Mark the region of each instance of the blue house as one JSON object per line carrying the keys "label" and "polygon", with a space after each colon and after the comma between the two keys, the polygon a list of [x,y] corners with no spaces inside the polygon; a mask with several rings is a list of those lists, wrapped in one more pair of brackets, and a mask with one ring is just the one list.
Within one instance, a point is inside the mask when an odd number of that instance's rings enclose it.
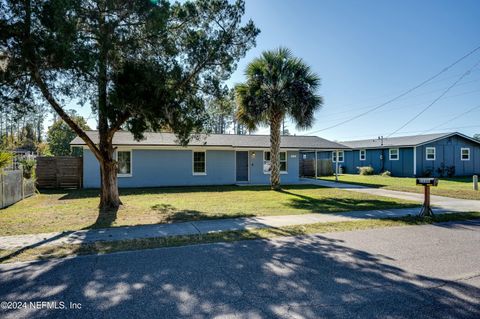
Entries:
{"label": "blue house", "polygon": [[[357,173],[360,166],[372,166],[377,174],[389,170],[393,176],[407,177],[420,176],[466,176],[480,173],[480,142],[458,132],[446,133],[409,136],[340,142],[350,149],[339,152],[338,161],[344,173]],[[331,158],[335,166],[336,157],[334,152],[322,152],[318,158]]]}
{"label": "blue house", "polygon": [[[168,133],[145,133],[144,140],[136,141],[131,133],[122,131],[115,134],[113,143],[116,150],[114,155],[118,162],[118,181],[119,187],[148,187],[171,186],[247,184],[269,184],[270,174],[270,135],[201,135],[186,147],[179,145],[174,134]],[[328,152],[347,149],[346,146],[314,136],[281,136],[281,145],[280,161],[281,171],[281,184],[294,184],[299,182],[299,162],[301,153]],[[100,184],[100,173],[98,161],[82,140],[77,136],[71,143],[71,147],[81,147],[83,151],[83,184],[85,188],[98,188]],[[98,143],[98,132],[89,130],[88,135],[94,142]]]}

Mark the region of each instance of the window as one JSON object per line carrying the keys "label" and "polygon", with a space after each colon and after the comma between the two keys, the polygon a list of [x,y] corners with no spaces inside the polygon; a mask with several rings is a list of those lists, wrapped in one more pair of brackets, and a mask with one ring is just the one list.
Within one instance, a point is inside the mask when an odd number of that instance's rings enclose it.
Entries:
{"label": "window", "polygon": [[117,158],[118,168],[117,175],[120,177],[127,177],[132,175],[132,164],[131,151],[117,151]]}
{"label": "window", "polygon": [[365,161],[366,159],[366,150],[360,150],[359,153],[359,157],[360,161]]}
{"label": "window", "polygon": [[[339,158],[338,162],[344,162],[344,151],[338,151],[338,155]],[[335,151],[333,151],[332,154],[332,161],[335,162],[336,162],[336,154],[337,152]]]}
{"label": "window", "polygon": [[389,160],[399,160],[399,149],[389,149]]}
{"label": "window", "polygon": [[193,154],[193,175],[206,175],[206,152],[204,151],[194,151]]}
{"label": "window", "polygon": [[435,160],[436,158],[436,151],[435,147],[426,147],[426,160]]}
{"label": "window", "polygon": [[470,159],[470,148],[461,148],[461,160],[464,161],[469,161]]}
{"label": "window", "polygon": [[[269,151],[265,151],[264,154],[263,170],[265,174],[270,173],[271,169],[271,155]],[[282,173],[286,173],[288,169],[287,164],[287,153],[285,152],[280,152],[280,172]]]}

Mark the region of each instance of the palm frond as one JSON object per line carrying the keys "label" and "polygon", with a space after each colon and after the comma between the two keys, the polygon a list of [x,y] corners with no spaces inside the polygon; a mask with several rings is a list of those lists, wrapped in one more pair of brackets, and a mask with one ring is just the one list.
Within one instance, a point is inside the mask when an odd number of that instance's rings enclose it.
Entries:
{"label": "palm frond", "polygon": [[263,52],[259,58],[255,58],[246,68],[245,73],[247,79],[245,83],[238,85],[235,90],[238,109],[237,116],[240,121],[248,127],[254,128],[263,124],[268,124],[271,116],[280,114],[290,116],[299,129],[303,129],[311,127],[314,121],[314,114],[323,104],[323,98],[316,93],[320,85],[320,79],[302,59],[294,57],[290,49],[283,47],[273,50]]}

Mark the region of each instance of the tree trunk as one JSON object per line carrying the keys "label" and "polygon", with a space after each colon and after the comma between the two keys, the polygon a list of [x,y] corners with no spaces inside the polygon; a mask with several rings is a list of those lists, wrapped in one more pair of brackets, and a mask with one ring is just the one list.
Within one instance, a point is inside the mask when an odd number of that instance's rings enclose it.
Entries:
{"label": "tree trunk", "polygon": [[281,143],[280,136],[280,132],[282,120],[282,115],[277,113],[272,115],[270,121],[270,138],[271,148],[270,152],[271,170],[271,177],[270,175],[271,183],[271,188],[274,190],[280,190],[280,141]]}
{"label": "tree trunk", "polygon": [[99,142],[99,148],[101,155],[100,163],[101,169],[101,191],[100,196],[101,198],[99,207],[101,211],[109,210],[117,210],[121,203],[118,190],[116,162],[113,158],[114,149],[112,144],[113,134],[110,134],[107,116],[108,98],[108,71],[107,73],[109,40],[108,31],[105,26],[105,2],[100,7],[99,21],[100,39],[98,43],[99,51],[99,66],[97,82],[98,90],[98,120]]}
{"label": "tree trunk", "polygon": [[99,208],[104,211],[115,210],[122,204],[120,200],[119,195],[117,181],[117,173],[116,162],[112,160],[107,161],[103,161],[100,165],[101,177],[101,186],[100,201]]}

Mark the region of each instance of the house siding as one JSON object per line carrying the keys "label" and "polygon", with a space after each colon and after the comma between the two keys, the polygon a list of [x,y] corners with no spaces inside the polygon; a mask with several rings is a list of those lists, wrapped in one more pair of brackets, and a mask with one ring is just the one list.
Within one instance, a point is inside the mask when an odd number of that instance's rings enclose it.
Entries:
{"label": "house siding", "polygon": [[[442,163],[446,167],[455,166],[455,176],[466,176],[480,173],[480,147],[479,145],[460,136],[454,136],[442,139],[438,141],[420,146],[416,147],[417,155],[417,175],[421,176],[429,169],[435,177],[439,175],[437,170],[442,167]],[[436,158],[434,161],[426,160],[426,147],[435,147],[436,153]],[[470,148],[470,161],[461,161],[461,148]]]}
{"label": "house siding", "polygon": [[[270,184],[270,174],[265,174],[263,171],[263,151],[249,151],[250,163],[250,183],[255,184]],[[282,184],[293,184],[298,183],[299,179],[299,151],[287,151],[287,167],[288,173],[286,174],[282,173],[280,176],[280,180]]]}
{"label": "house siding", "polygon": [[[387,170],[391,172],[393,176],[405,177],[406,176],[413,176],[413,148],[399,148],[399,160],[389,160],[389,149],[366,149],[366,160],[360,162],[359,154],[361,150],[350,150],[344,152],[344,162],[339,162],[339,166],[342,166],[343,173],[354,174],[358,173],[357,167],[364,166],[370,166],[374,168],[375,174],[379,174],[383,171]],[[321,152],[321,158],[332,158],[332,152]],[[382,163],[381,156],[383,153],[383,170],[382,167]],[[333,169],[335,172],[335,163],[333,163]]]}
{"label": "house siding", "polygon": [[[344,173],[354,174],[358,173],[357,167],[362,166],[372,166],[376,174],[382,173],[382,163],[381,156],[383,153],[384,162],[383,171],[387,170],[391,172],[393,176],[405,177],[424,176],[428,169],[432,176],[440,176],[438,169],[442,167],[442,163],[446,167],[455,166],[455,176],[466,176],[480,173],[480,145],[461,136],[454,135],[434,142],[415,147],[403,147],[399,148],[400,160],[389,160],[389,148],[381,149],[366,149],[366,161],[360,161],[359,156],[360,149],[345,151],[344,162],[339,164],[343,169]],[[426,160],[426,147],[435,147],[436,153],[436,160]],[[466,161],[461,160],[461,148],[470,148],[470,160]],[[319,152],[319,158],[331,158],[333,152]],[[416,163],[414,160],[414,151],[416,155]],[[335,163],[333,163],[333,168],[335,171]],[[414,164],[416,169],[414,170]]]}
{"label": "house siding", "polygon": [[[227,185],[236,183],[235,150],[206,150],[206,175],[192,175],[192,150],[150,150],[132,149],[132,177],[118,177],[118,185],[122,188],[154,187],[171,186],[216,185]],[[100,179],[99,164],[90,150],[84,148],[83,165],[83,184],[85,188],[100,188]],[[249,151],[250,183],[255,184],[269,184],[269,175],[263,173],[263,151]],[[299,182],[299,172],[298,151],[289,151],[287,155],[288,174],[281,174],[281,182],[285,184]],[[252,152],[256,153],[255,158],[252,158]]]}

